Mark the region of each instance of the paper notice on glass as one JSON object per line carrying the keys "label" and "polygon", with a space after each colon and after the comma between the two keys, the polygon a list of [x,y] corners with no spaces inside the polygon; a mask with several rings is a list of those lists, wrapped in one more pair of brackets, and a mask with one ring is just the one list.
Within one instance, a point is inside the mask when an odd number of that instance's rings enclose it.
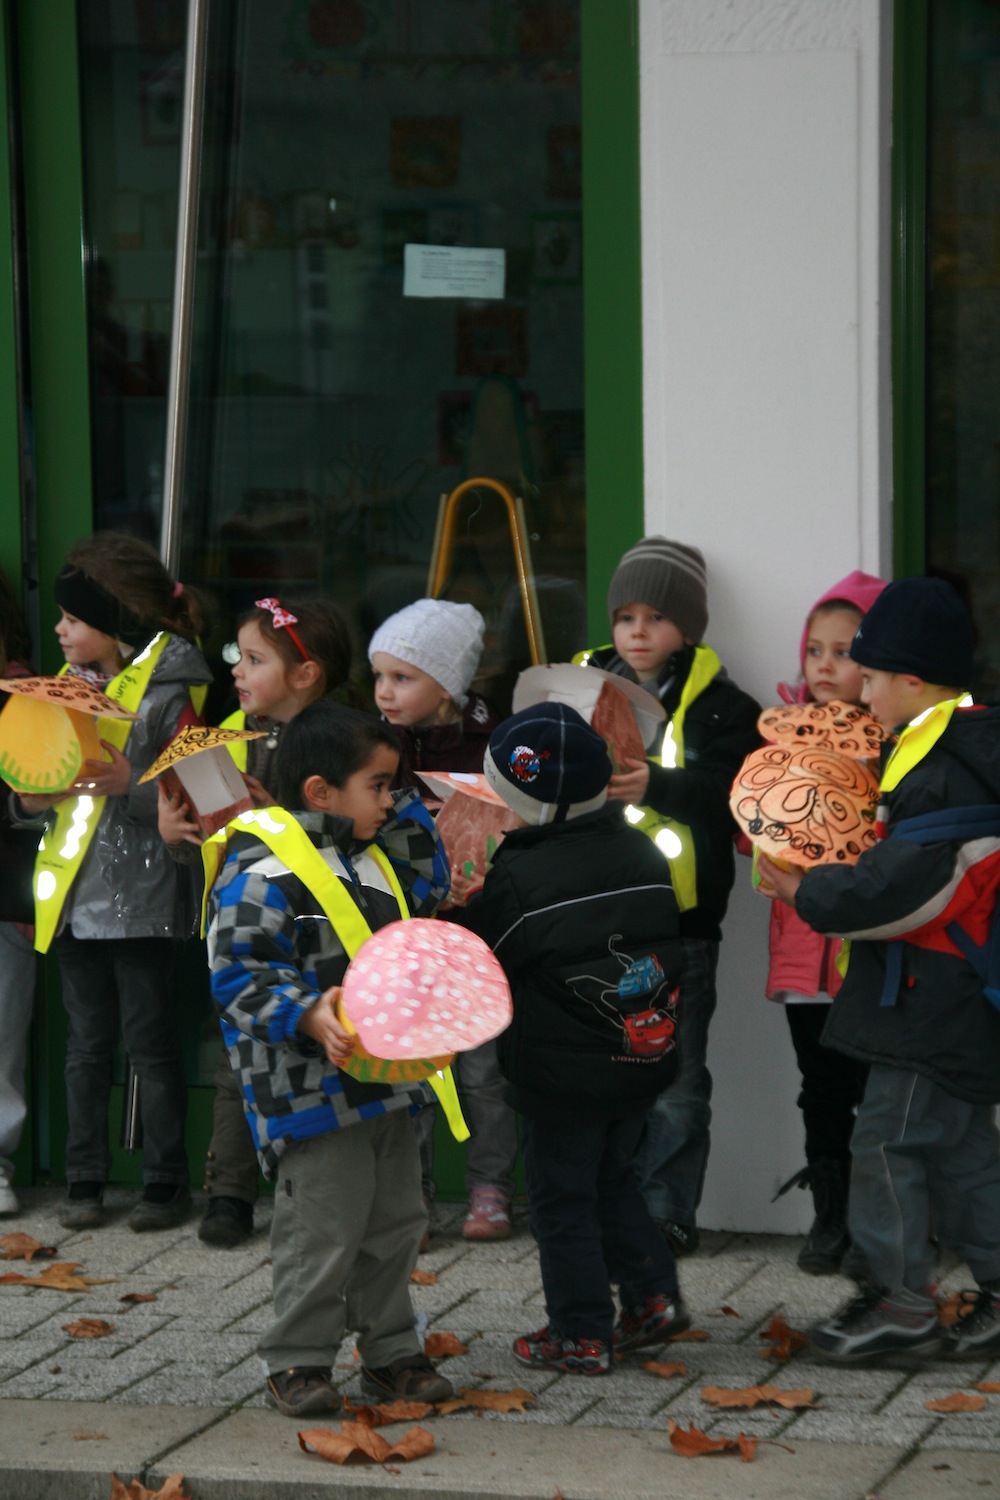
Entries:
{"label": "paper notice on glass", "polygon": [[404,297],[456,298],[477,300],[502,299],[504,295],[505,253],[504,249],[487,249],[438,245],[406,244],[404,248]]}

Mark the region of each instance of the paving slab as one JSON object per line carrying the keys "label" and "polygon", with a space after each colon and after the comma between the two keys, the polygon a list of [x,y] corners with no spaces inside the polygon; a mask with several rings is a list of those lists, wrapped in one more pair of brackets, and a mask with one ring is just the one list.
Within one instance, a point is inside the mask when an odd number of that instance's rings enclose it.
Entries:
{"label": "paving slab", "polygon": [[996,1452],[920,1452],[881,1487],[879,1500],[973,1500],[989,1500],[1000,1493],[1000,1464]]}
{"label": "paving slab", "polygon": [[[499,1426],[475,1420],[447,1419],[428,1424],[437,1442],[434,1454],[409,1466],[335,1466],[300,1450],[296,1435],[299,1425],[268,1411],[234,1415],[179,1446],[153,1466],[145,1482],[155,1488],[171,1473],[183,1472],[196,1500],[314,1500],[329,1494],[340,1500],[379,1500],[388,1493],[401,1497],[460,1496],[475,1500],[551,1500],[557,1491],[572,1500],[716,1500],[856,1500],[875,1489],[898,1462],[898,1453],[888,1448],[801,1444],[792,1452],[762,1445],[750,1465],[733,1456],[689,1460],[673,1453],[664,1429],[603,1431]],[[387,1438],[407,1430],[403,1426],[380,1429]]]}

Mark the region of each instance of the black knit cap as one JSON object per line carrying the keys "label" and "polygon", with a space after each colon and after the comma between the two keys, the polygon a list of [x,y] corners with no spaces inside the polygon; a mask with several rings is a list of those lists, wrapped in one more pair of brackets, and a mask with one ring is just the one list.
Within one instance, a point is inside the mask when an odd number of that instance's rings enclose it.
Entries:
{"label": "black knit cap", "polygon": [[484,760],[484,771],[491,786],[515,812],[531,825],[553,824],[597,809],[605,803],[612,768],[604,739],[571,706],[551,701],[529,706],[501,723],[491,736]]}
{"label": "black knit cap", "polygon": [[888,672],[911,674],[932,685],[966,688],[972,673],[975,644],[974,626],[968,610],[952,586],[939,578],[909,577],[888,584],[864,616],[851,644],[850,655],[859,665]]}

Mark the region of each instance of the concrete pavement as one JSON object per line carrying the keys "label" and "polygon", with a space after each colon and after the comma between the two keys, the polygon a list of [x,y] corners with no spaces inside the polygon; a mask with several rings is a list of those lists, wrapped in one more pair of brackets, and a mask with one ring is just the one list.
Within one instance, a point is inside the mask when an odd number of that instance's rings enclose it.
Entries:
{"label": "concrete pavement", "polygon": [[[522,1212],[508,1242],[472,1247],[461,1239],[459,1206],[436,1206],[431,1251],[420,1261],[438,1280],[413,1289],[415,1306],[432,1331],[449,1331],[469,1347],[443,1364],[456,1388],[530,1391],[536,1403],[523,1412],[450,1415],[424,1420],[438,1443],[434,1454],[410,1464],[337,1467],[298,1449],[298,1426],[339,1425],[339,1419],[292,1422],[265,1407],[255,1341],[269,1317],[268,1204],[257,1206],[258,1231],[248,1245],[230,1252],[207,1249],[196,1239],[197,1215],[179,1231],[136,1236],[124,1224],[134,1192],[111,1192],[112,1222],[97,1232],[70,1234],[55,1219],[62,1190],[26,1191],[22,1216],[0,1222],[0,1234],[25,1230],[103,1283],[78,1293],[0,1285],[0,1500],[108,1500],[111,1471],[156,1491],[170,1474],[183,1473],[193,1500],[310,1500],[327,1494],[350,1500],[379,1496],[474,1496],[481,1500],[647,1500],[866,1500],[956,1500],[1000,1494],[1000,1394],[987,1394],[983,1411],[942,1416],[926,1411],[927,1400],[1000,1379],[1000,1363],[843,1371],[798,1353],[787,1365],[763,1359],[760,1332],[776,1314],[798,1329],[838,1306],[853,1290],[842,1279],[804,1277],[795,1267],[798,1239],[708,1233],[698,1254],[680,1264],[684,1296],[707,1339],[629,1357],[608,1379],[584,1379],[525,1369],[510,1354],[510,1338],[544,1322],[536,1255]],[[815,1392],[813,1408],[721,1411],[701,1399],[703,1386],[741,1387],[764,1383]],[[720,1437],[743,1433],[763,1440],[749,1464],[730,1454],[685,1460],[668,1441],[668,1419]],[[67,1336],[62,1325],[81,1317],[103,1318],[115,1326],[108,1337],[83,1341]],[[360,1401],[356,1360],[346,1345],[335,1373],[340,1389]],[[684,1361],[686,1373],[664,1381],[642,1368],[644,1357]],[[953,1265],[944,1280],[945,1289],[970,1284],[967,1270]],[[3,1265],[34,1276],[47,1262]],[[123,1303],[128,1293],[155,1294],[156,1301]]]}

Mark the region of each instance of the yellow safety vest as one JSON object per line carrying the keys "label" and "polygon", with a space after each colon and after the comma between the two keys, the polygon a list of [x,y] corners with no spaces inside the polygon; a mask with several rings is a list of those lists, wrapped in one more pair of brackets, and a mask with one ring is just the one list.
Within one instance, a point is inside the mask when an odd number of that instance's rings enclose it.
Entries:
{"label": "yellow safety vest", "polygon": [[[241,773],[246,774],[248,763],[248,740],[230,741],[228,745],[229,752]],[[241,711],[237,711],[223,719],[220,727],[227,730],[242,731],[246,729],[246,715]]]}
{"label": "yellow safety vest", "polygon": [[[240,813],[226,827],[206,840],[202,847],[205,881],[202,909],[202,936],[205,932],[208,895],[224,863],[231,835],[248,831],[266,845],[309,889],[330,921],[350,960],[372,934],[372,930],[340,879],[320,853],[296,818],[281,807],[273,806]],[[428,1081],[442,1106],[455,1139],[467,1140],[470,1132],[463,1118],[450,1065],[454,1054],[429,1059],[391,1060],[375,1058],[356,1039],[354,1053],[343,1069],[363,1082],[400,1084]],[[384,876],[397,903],[402,921],[411,916],[402,888],[386,853],[373,844],[366,851]],[[340,1006],[337,1017],[349,1032],[355,1030]]]}
{"label": "yellow safety vest", "polygon": [[[678,907],[682,913],[697,905],[697,877],[696,856],[690,827],[646,807],[639,808],[629,805],[624,809],[627,820],[651,838],[670,863],[671,881]],[[683,730],[686,711],[721,671],[721,662],[716,652],[708,646],[698,645],[676,709],[666,728],[658,759],[661,765],[668,768],[683,768],[685,764]],[[593,652],[583,652],[573,660],[585,665]]]}
{"label": "yellow safety vest", "polygon": [[[40,953],[47,952],[55,935],[64,904],[100,819],[107,798],[82,795],[65,799],[55,805],[55,819],[40,841],[34,872],[35,946]],[[168,631],[158,633],[138,655],[104,687],[106,694],[131,712],[137,711],[162,653],[171,636]],[[133,720],[98,718],[100,737],[123,751],[133,726]]]}

